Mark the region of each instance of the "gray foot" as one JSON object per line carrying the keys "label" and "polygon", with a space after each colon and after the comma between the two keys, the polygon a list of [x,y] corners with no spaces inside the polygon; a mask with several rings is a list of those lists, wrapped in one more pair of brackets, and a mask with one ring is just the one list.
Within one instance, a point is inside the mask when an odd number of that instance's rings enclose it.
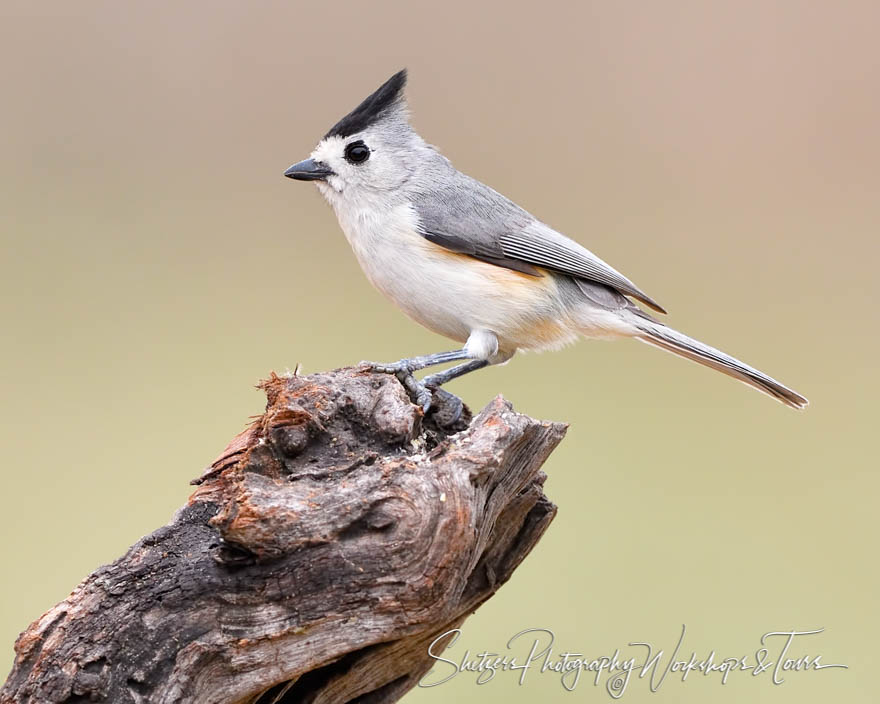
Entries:
{"label": "gray foot", "polygon": [[444,427],[453,425],[461,419],[464,411],[464,405],[462,400],[455,395],[441,388],[434,388],[433,393],[437,408],[436,413],[443,416],[442,424]]}
{"label": "gray foot", "polygon": [[426,385],[415,377],[413,372],[420,367],[412,368],[411,360],[403,360],[393,363],[385,363],[363,362],[358,366],[379,373],[392,374],[397,378],[407,391],[412,401],[422,409],[423,413],[427,413],[431,406],[432,394]]}
{"label": "gray foot", "polygon": [[405,388],[413,402],[421,408],[425,415],[430,410],[432,399],[432,393],[424,383],[415,378],[414,373],[407,371],[401,371],[396,373],[397,378]]}
{"label": "gray foot", "polygon": [[366,361],[362,361],[359,366],[364,367],[372,371],[380,373],[391,374],[407,373],[410,374],[419,369],[420,367],[411,364],[411,360],[404,359],[397,362],[389,363],[381,363]]}

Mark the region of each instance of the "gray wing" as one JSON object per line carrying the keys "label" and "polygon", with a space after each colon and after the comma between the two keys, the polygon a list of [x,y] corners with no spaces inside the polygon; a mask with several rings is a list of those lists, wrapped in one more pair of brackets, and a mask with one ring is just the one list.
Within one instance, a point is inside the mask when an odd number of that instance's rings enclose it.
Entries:
{"label": "gray wing", "polygon": [[412,194],[412,203],[418,216],[420,234],[435,244],[488,262],[534,275],[540,275],[539,267],[569,275],[576,279],[603,285],[625,295],[631,296],[662,313],[667,312],[625,277],[590,251],[539,221],[508,199],[481,183],[453,170],[454,177],[441,186]]}

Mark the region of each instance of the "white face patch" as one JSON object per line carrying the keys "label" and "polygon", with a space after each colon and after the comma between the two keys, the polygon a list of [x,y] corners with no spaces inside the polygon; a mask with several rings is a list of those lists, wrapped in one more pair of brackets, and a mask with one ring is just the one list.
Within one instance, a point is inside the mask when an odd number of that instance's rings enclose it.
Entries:
{"label": "white face patch", "polygon": [[310,156],[313,160],[323,163],[332,169],[335,174],[323,182],[315,181],[320,191],[328,200],[332,197],[332,192],[341,193],[344,187],[344,180],[339,173],[345,166],[344,154],[345,142],[342,138],[334,136],[322,140],[313,151]]}
{"label": "white face patch", "polygon": [[[387,205],[386,198],[393,197],[410,176],[411,146],[407,143],[408,135],[400,127],[392,124],[378,123],[359,132],[345,137],[334,135],[325,138],[316,146],[310,157],[330,168],[335,173],[323,182],[316,182],[321,193],[335,209],[344,208],[361,209],[368,206],[384,209]],[[346,149],[359,142],[370,151],[366,159],[357,162],[346,159]]]}

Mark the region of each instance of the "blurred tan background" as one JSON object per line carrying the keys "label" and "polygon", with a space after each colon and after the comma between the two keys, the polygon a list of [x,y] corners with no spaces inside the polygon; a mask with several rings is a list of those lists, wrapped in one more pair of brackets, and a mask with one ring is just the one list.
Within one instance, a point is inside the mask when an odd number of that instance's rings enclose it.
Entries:
{"label": "blurred tan background", "polygon": [[[671,311],[670,323],[763,369],[810,397],[813,406],[799,414],[710,371],[634,343],[583,343],[554,354],[528,355],[450,385],[476,408],[501,391],[524,413],[571,423],[569,436],[547,464],[547,492],[561,508],[547,535],[508,585],[467,622],[453,656],[503,648],[510,635],[530,626],[554,629],[559,647],[596,656],[641,640],[670,651],[687,623],[686,653],[753,654],[767,630],[827,628],[795,649],[851,668],[794,674],[778,687],[766,676],[669,680],[653,695],[644,680],[632,682],[623,699],[638,702],[868,702],[877,690],[877,565],[878,229],[880,225],[880,9],[872,2],[473,3],[5,2],[0,8],[0,215],[2,243],[2,584],[0,597],[0,670],[11,666],[15,635],[93,570],[166,521],[189,494],[189,482],[264,403],[252,384],[273,369],[309,372],[368,359],[387,360],[451,347],[398,314],[363,278],[331,212],[313,188],[281,178],[286,166],[306,156],[326,129],[397,69],[408,66],[414,125],[461,169],[490,184],[618,267]],[[609,700],[584,678],[572,696],[552,676],[532,677],[521,688],[509,673],[480,688],[464,673],[446,685],[409,694],[411,702]]]}

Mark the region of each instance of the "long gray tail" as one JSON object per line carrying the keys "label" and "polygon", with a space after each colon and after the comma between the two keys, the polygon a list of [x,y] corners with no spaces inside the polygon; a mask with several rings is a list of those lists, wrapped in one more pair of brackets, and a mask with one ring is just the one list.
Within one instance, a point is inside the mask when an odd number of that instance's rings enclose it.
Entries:
{"label": "long gray tail", "polygon": [[743,382],[775,398],[781,402],[793,408],[801,409],[808,405],[808,400],[796,392],[756,369],[719,350],[691,338],[658,322],[640,316],[632,321],[643,334],[635,336],[639,340],[722,372]]}

